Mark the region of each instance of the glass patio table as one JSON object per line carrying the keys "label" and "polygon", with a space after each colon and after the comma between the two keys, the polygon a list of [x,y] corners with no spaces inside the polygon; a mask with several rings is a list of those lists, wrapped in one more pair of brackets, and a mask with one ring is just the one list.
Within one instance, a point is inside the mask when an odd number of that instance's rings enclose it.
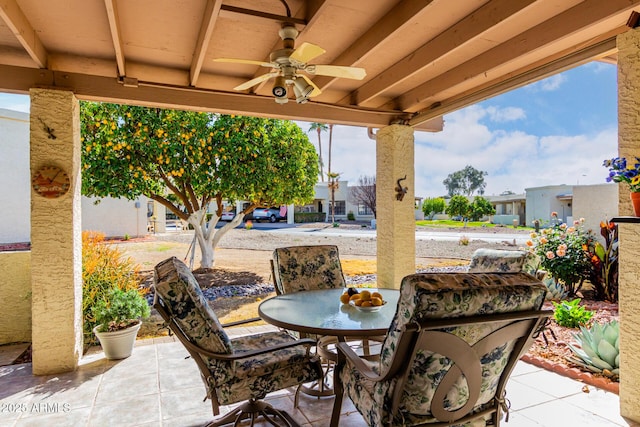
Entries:
{"label": "glass patio table", "polygon": [[361,337],[385,335],[394,316],[400,291],[393,289],[366,289],[380,292],[386,302],[377,312],[363,312],[350,305],[341,303],[340,296],[345,292],[346,288],[335,288],[333,289],[313,290],[279,295],[264,301],[260,304],[258,310],[260,317],[270,324],[283,328],[304,333],[321,335],[334,336],[341,340],[345,337]]}

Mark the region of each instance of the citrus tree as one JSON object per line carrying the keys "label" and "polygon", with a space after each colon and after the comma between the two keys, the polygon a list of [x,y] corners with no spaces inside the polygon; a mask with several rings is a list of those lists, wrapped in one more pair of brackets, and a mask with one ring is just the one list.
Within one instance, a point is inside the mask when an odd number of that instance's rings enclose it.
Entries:
{"label": "citrus tree", "polygon": [[[82,162],[82,193],[87,196],[106,197],[123,197],[132,200],[143,194],[163,205],[178,217],[193,226],[202,257],[201,268],[211,268],[214,263],[214,250],[221,237],[229,230],[241,223],[245,215],[257,207],[307,203],[312,200],[318,173],[318,159],[314,148],[302,130],[295,124],[288,121],[173,110],[101,103],[83,102],[81,108]],[[232,221],[216,230],[225,201],[247,200],[249,204]],[[207,210],[213,211],[207,220]]]}

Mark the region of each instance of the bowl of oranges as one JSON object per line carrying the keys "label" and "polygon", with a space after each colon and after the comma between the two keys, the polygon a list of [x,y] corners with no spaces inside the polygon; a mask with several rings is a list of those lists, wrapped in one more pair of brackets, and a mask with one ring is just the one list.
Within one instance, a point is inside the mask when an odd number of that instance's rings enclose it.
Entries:
{"label": "bowl of oranges", "polygon": [[374,312],[379,310],[387,303],[379,292],[366,290],[359,291],[354,288],[348,288],[348,290],[341,295],[340,299],[343,304],[348,304],[363,312]]}

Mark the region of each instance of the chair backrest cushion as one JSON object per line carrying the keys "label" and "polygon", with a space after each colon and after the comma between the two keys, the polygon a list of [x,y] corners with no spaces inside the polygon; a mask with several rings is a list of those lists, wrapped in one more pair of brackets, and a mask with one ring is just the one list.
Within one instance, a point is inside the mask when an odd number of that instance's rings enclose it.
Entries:
{"label": "chair backrest cushion", "polygon": [[[397,310],[381,352],[381,369],[389,364],[399,339],[403,326],[415,320],[467,317],[476,315],[514,312],[540,309],[544,301],[546,290],[545,286],[531,275],[524,273],[426,273],[407,276],[402,280]],[[431,401],[440,380],[452,364],[449,359],[439,354],[424,352],[417,355],[411,367],[403,393],[403,411],[415,414],[429,414]],[[484,404],[493,398],[500,377],[515,343],[510,342],[481,358],[482,370],[482,385],[478,405]],[[487,335],[505,325],[501,322],[449,328],[445,330],[472,345]],[[466,383],[462,377],[447,395],[446,403],[448,411],[458,409],[466,403],[468,395]]]}
{"label": "chair backrest cushion", "polygon": [[279,289],[280,293],[290,293],[308,290],[346,287],[346,283],[343,274],[337,246],[333,245],[311,245],[309,246],[297,246],[278,248],[273,251],[273,259],[275,264],[274,275],[275,286]]}
{"label": "chair backrest cushion", "polygon": [[475,251],[470,262],[469,268],[469,272],[522,272],[529,256],[528,252],[519,250],[510,250],[490,249],[480,248]]}
{"label": "chair backrest cushion", "polygon": [[190,269],[176,257],[171,257],[155,266],[155,290],[162,299],[169,313],[173,315],[185,335],[198,345],[206,350],[217,353],[230,354],[232,350],[230,339],[224,331],[215,314],[210,307]]}

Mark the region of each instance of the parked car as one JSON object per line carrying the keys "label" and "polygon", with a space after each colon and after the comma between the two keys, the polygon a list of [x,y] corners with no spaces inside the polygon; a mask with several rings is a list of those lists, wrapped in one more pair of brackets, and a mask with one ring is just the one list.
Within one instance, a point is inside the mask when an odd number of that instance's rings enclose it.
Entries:
{"label": "parked car", "polygon": [[253,220],[258,221],[265,220],[269,220],[269,222],[274,223],[280,220],[287,219],[286,213],[286,209],[283,211],[284,215],[281,215],[281,209],[276,207],[267,208],[262,206],[261,208],[257,208],[252,212],[252,216]]}
{"label": "parked car", "polygon": [[223,221],[232,221],[235,217],[236,213],[233,211],[225,211],[221,214],[221,218],[219,218]]}

